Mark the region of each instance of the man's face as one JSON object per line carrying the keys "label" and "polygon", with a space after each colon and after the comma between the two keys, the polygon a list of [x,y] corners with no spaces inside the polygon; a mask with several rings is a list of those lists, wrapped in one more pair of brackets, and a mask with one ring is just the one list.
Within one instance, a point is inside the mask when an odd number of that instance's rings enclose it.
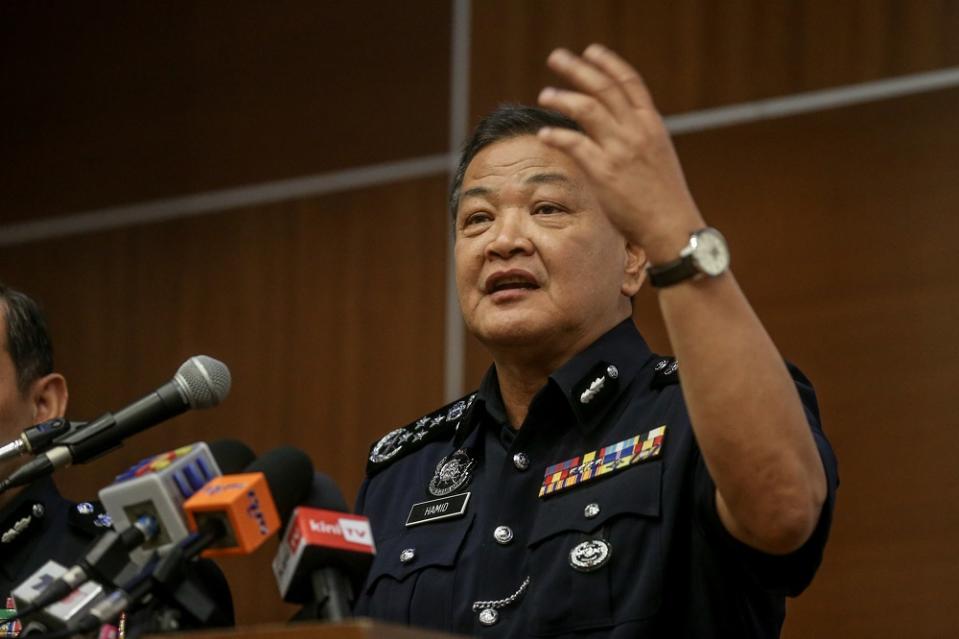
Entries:
{"label": "man's face", "polygon": [[456,220],[455,261],[460,305],[468,328],[490,349],[518,347],[535,353],[538,346],[555,356],[574,354],[631,313],[629,297],[638,290],[642,274],[628,273],[627,243],[601,210],[586,177],[568,156],[544,145],[530,134],[495,142],[475,155],[465,172]]}
{"label": "man's face", "polygon": [[[34,424],[35,407],[28,394],[21,393],[18,387],[15,367],[8,350],[6,322],[6,310],[0,302],[0,443],[5,443],[19,436],[23,430]],[[0,474],[5,475],[15,466],[22,462],[15,459],[0,463]]]}

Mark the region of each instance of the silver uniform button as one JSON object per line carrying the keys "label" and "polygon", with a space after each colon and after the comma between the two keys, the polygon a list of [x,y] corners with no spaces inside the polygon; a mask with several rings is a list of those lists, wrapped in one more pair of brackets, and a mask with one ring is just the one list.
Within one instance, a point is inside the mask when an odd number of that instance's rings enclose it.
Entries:
{"label": "silver uniform button", "polygon": [[617,367],[613,365],[609,365],[607,368],[607,374],[609,378],[613,379],[617,379],[619,374]]}
{"label": "silver uniform button", "polygon": [[529,456],[526,453],[521,452],[514,454],[513,459],[514,466],[519,470],[524,471],[528,469],[530,464]]}
{"label": "silver uniform button", "polygon": [[45,509],[43,505],[44,504],[36,503],[32,506],[32,513],[34,517],[41,518],[45,515]]}
{"label": "silver uniform button", "polygon": [[416,554],[414,548],[407,548],[402,551],[399,558],[401,563],[406,564],[410,562],[415,558]]}
{"label": "silver uniform button", "polygon": [[596,503],[589,503],[584,509],[584,516],[589,519],[596,517],[600,512],[600,506]]}
{"label": "silver uniform button", "polygon": [[495,609],[487,608],[480,611],[479,618],[480,623],[486,626],[491,626],[497,623],[500,614]]}
{"label": "silver uniform button", "polygon": [[507,526],[498,526],[494,531],[494,538],[496,542],[502,545],[505,545],[511,542],[514,536],[512,530]]}

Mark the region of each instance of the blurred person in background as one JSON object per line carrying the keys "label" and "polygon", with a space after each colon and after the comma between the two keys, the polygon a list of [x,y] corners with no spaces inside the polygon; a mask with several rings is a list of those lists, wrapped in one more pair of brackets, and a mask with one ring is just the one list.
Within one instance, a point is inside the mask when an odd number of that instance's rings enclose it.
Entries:
{"label": "blurred person in background", "polygon": [[[60,495],[52,479],[49,475],[27,486],[11,489],[0,496],[0,597],[5,597],[21,582],[50,559],[65,565],[71,565],[95,536],[110,525],[94,503],[74,504]],[[53,350],[45,319],[36,302],[21,292],[0,283],[0,418],[0,442],[14,441],[28,427],[65,415],[68,399],[68,387],[64,376],[54,371]],[[23,456],[0,462],[0,476],[5,477],[31,458]]]}

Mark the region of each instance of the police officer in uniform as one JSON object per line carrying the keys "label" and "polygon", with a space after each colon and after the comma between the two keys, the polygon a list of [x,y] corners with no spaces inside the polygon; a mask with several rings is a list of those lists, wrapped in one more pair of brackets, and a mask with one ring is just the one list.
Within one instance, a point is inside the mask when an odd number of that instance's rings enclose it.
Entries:
{"label": "police officer in uniform", "polygon": [[[73,566],[96,537],[111,527],[111,521],[97,501],[74,503],[61,496],[51,477],[44,477],[25,487],[10,490],[0,495],[0,596],[5,604],[6,596],[50,559],[64,566]],[[12,441],[30,426],[64,415],[67,407],[68,391],[65,378],[54,371],[52,346],[45,320],[36,302],[21,292],[0,283],[0,441]],[[203,592],[211,596],[218,613],[216,625],[233,625],[234,611],[229,586],[216,564],[209,560],[200,560],[189,565],[188,575]],[[126,637],[136,636],[148,631],[159,632],[157,613],[161,602],[154,601],[153,605],[142,609],[128,621]],[[0,476],[6,477],[27,459],[23,457],[0,462]],[[184,628],[197,625],[186,619],[181,622]],[[0,628],[0,632],[9,632],[9,628]]]}
{"label": "police officer in uniform", "polygon": [[[70,566],[96,535],[110,525],[101,510],[93,503],[75,504],[61,497],[50,478],[44,478],[28,486],[0,494],[0,596],[5,598],[16,586],[50,559]],[[52,348],[44,318],[35,302],[23,293],[0,284],[0,441],[12,441],[30,426],[65,415],[68,397],[67,382],[61,374],[54,372]],[[8,476],[25,458],[0,462],[0,476]]]}
{"label": "police officer in uniform", "polygon": [[[815,394],[808,380],[782,358],[729,271],[729,251],[721,234],[706,224],[687,188],[666,129],[638,73],[607,47],[591,45],[581,55],[555,50],[547,63],[571,88],[542,90],[539,108],[502,107],[482,121],[464,151],[451,193],[459,300],[467,326],[491,352],[494,362],[477,392],[385,435],[373,445],[356,509],[370,518],[378,552],[356,606],[356,614],[469,635],[505,637],[777,637],[784,619],[785,597],[798,595],[810,582],[823,556],[838,481],[834,456],[820,426]],[[632,321],[631,300],[647,277],[655,288],[675,359],[651,353]]]}

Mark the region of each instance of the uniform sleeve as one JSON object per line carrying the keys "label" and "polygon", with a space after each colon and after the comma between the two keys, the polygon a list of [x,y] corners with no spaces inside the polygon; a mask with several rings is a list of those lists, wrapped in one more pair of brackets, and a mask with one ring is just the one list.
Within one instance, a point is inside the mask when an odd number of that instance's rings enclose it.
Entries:
{"label": "uniform sleeve", "polygon": [[719,519],[715,499],[715,486],[700,455],[697,461],[695,483],[701,532],[731,570],[744,570],[763,589],[778,595],[797,596],[808,586],[820,565],[831,525],[837,489],[839,482],[836,457],[821,427],[819,410],[814,390],[808,378],[794,365],[787,363],[789,371],[795,382],[826,474],[827,492],[818,523],[809,539],[801,548],[787,555],[771,555],[752,548],[733,537]]}

